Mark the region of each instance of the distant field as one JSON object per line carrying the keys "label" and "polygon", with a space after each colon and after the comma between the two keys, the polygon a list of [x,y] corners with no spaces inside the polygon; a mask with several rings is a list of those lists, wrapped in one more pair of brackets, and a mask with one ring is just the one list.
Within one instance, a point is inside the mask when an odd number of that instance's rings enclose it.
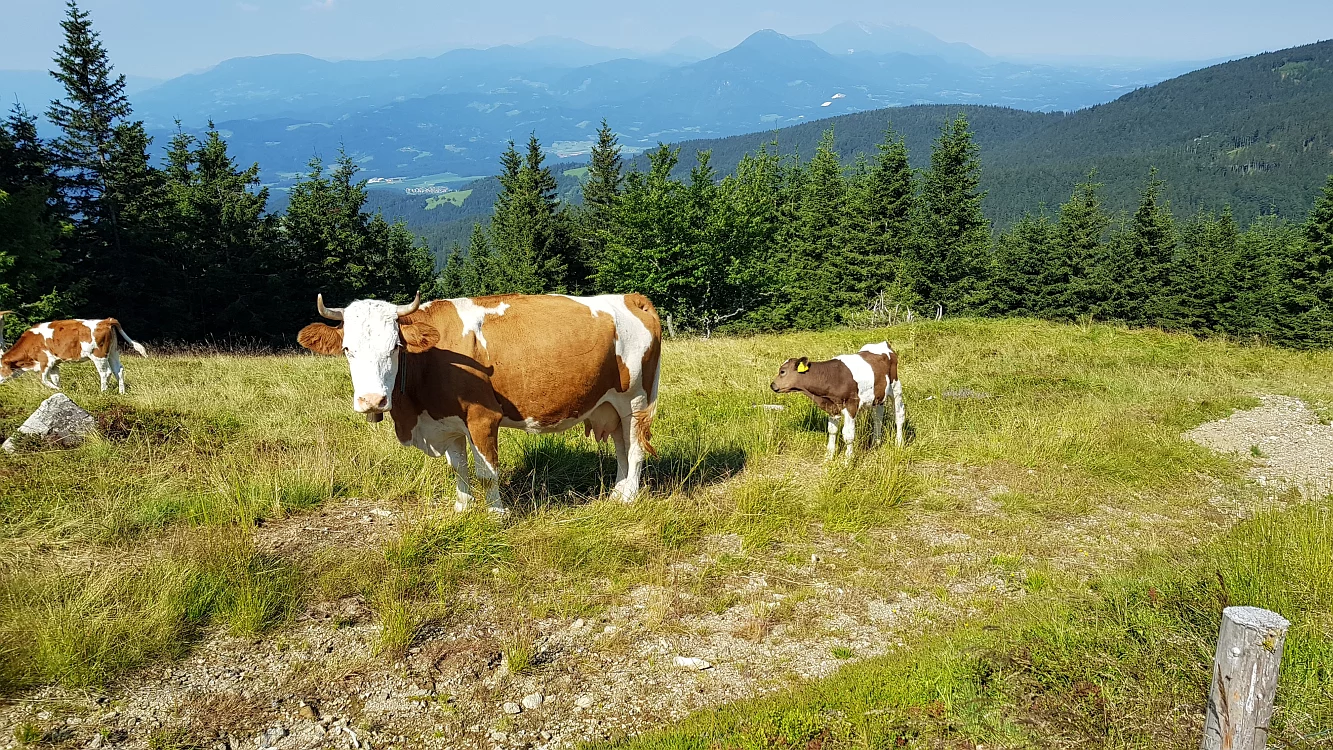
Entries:
{"label": "distant field", "polygon": [[[1273,392],[1299,397],[1327,413],[1333,402],[1333,354],[1292,352],[1105,326],[961,320],[893,328],[667,342],[647,494],[630,507],[604,499],[615,457],[577,431],[553,437],[503,432],[500,462],[511,516],[455,515],[448,464],[397,445],[389,420],[373,426],[352,414],[346,362],[304,355],[127,358],[128,395],[99,395],[91,366],[65,366],[68,395],[97,414],[106,435],[78,449],[0,456],[0,695],[24,699],[0,708],[0,733],[36,741],[52,732],[82,745],[100,728],[152,747],[210,747],[219,710],[245,742],[279,722],[291,732],[279,749],[320,741],[296,707],[304,699],[378,747],[566,747],[585,742],[652,748],[775,747],[1195,747],[1213,630],[1222,600],[1278,606],[1294,623],[1272,739],[1307,748],[1333,723],[1333,583],[1325,557],[1333,537],[1328,508],[1264,494],[1244,477],[1245,464],[1182,440],[1182,432]],[[865,453],[853,465],[823,465],[824,422],[800,397],[776,397],[766,386],[786,356],[828,357],[886,337],[901,351],[912,443]],[[48,393],[30,377],[0,388],[0,435],[10,432]],[[672,667],[674,655],[708,658],[714,668],[696,674]],[[541,709],[501,710],[533,692],[548,696]]]}
{"label": "distant field", "polygon": [[426,210],[431,210],[443,205],[448,204],[457,207],[461,207],[473,191],[469,189],[467,190],[458,190],[443,194],[432,196],[427,199],[425,206]]}
{"label": "distant field", "polygon": [[569,177],[574,177],[580,179],[580,180],[587,176],[588,172],[588,167],[587,166],[564,170],[562,175]]}

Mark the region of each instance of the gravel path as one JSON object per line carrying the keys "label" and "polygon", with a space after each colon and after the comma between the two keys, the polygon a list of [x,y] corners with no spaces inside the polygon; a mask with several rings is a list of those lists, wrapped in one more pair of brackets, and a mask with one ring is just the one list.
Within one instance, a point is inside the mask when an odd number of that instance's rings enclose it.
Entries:
{"label": "gravel path", "polygon": [[1219,452],[1235,454],[1254,461],[1249,475],[1260,484],[1278,489],[1295,488],[1307,497],[1323,496],[1333,490],[1333,425],[1323,424],[1317,414],[1302,400],[1286,396],[1269,395],[1260,397],[1261,407],[1237,411],[1225,418],[1204,424],[1186,433],[1188,439]]}

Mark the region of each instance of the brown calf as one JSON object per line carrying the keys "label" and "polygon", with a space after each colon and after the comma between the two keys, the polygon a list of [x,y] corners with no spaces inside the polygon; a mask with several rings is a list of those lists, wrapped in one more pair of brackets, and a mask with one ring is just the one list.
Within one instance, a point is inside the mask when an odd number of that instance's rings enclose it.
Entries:
{"label": "brown calf", "polygon": [[855,435],[855,419],[860,410],[873,406],[873,446],[881,442],[885,400],[891,398],[895,406],[896,444],[902,446],[905,440],[905,405],[898,373],[898,356],[886,342],[865,345],[857,354],[838,356],[832,360],[811,362],[808,358],[792,358],[783,363],[770,387],[777,393],[803,392],[828,416],[828,444],[826,460],[832,459],[836,452],[840,421],[847,459],[852,457]]}

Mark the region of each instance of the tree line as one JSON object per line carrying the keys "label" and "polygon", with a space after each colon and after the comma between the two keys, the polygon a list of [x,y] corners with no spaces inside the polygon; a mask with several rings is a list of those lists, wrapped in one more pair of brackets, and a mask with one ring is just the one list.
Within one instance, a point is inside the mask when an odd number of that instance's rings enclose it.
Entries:
{"label": "tree line", "polygon": [[913,168],[905,141],[888,129],[874,154],[843,162],[827,130],[807,161],[761,145],[721,176],[704,150],[685,174],[678,150],[662,145],[647,155],[645,168],[627,168],[614,132],[602,122],[578,202],[563,200],[537,136],[504,151],[492,218],[451,250],[438,273],[431,254],[407,229],[366,210],[367,192],[354,160],[340,153],[329,170],[316,158],[280,214],[269,213],[257,163],[242,169],[228,153],[226,140],[212,125],[201,137],[178,132],[159,165],[150,156],[151,141],[133,110],[86,13],[70,2],[54,73],[67,93],[45,113],[61,134],[48,142],[38,136],[35,117],[18,107],[0,127],[0,309],[17,308],[16,324],[65,315],[115,315],[143,337],[194,340],[216,337],[285,338],[308,318],[315,292],[340,301],[369,296],[402,302],[418,289],[438,298],[503,293],[645,293],[679,332],[748,332],[868,324],[903,317],[1024,315],[1064,321],[1089,318],[1314,347],[1333,343],[1333,176],[1304,223],[1264,217],[1242,228],[1228,210],[1176,217],[1163,197],[1163,182],[1150,172],[1133,213],[1107,212],[1094,173],[1057,210],[1036,210],[997,234],[984,215],[978,147],[963,114],[943,124],[924,169]]}
{"label": "tree line", "polygon": [[874,156],[843,163],[828,129],[807,162],[763,146],[740,159],[735,172],[719,179],[708,151],[699,152],[687,178],[679,178],[679,151],[663,145],[647,155],[647,170],[625,170],[615,135],[604,121],[592,153],[581,206],[562,205],[553,198],[553,180],[535,136],[522,157],[512,145],[502,159],[505,171],[490,230],[476,224],[468,248],[455,246],[434,289],[439,296],[470,296],[508,291],[589,293],[638,291],[651,297],[677,330],[703,333],[819,328],[934,315],[1031,316],[1066,322],[1085,318],[1308,347],[1333,345],[1333,175],[1304,223],[1263,216],[1242,229],[1228,209],[1176,217],[1163,197],[1164,183],[1150,170],[1133,213],[1113,214],[1105,208],[1093,173],[1054,211],[1036,211],[996,234],[982,212],[980,156],[964,115],[946,123],[934,143],[926,169],[912,169],[904,141],[888,129]]}

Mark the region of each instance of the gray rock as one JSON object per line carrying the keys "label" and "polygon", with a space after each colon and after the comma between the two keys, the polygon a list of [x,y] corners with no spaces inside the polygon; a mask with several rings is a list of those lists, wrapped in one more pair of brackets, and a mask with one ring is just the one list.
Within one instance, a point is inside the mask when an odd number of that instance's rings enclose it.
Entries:
{"label": "gray rock", "polygon": [[593,697],[588,695],[582,695],[575,699],[575,705],[580,708],[590,708],[595,702]]}
{"label": "gray rock", "polygon": [[503,704],[503,711],[507,714],[521,714],[522,708],[519,704],[511,702],[507,702]]}
{"label": "gray rock", "polygon": [[522,706],[524,709],[533,710],[540,708],[544,700],[543,694],[536,692],[527,695],[522,698]]}
{"label": "gray rock", "polygon": [[[63,393],[56,393],[44,401],[17,429],[16,434],[29,436],[66,447],[74,447],[80,444],[85,436],[96,431],[96,422],[92,415],[76,404]],[[14,442],[15,436],[11,435],[3,444],[3,450],[14,453],[19,448]]]}

